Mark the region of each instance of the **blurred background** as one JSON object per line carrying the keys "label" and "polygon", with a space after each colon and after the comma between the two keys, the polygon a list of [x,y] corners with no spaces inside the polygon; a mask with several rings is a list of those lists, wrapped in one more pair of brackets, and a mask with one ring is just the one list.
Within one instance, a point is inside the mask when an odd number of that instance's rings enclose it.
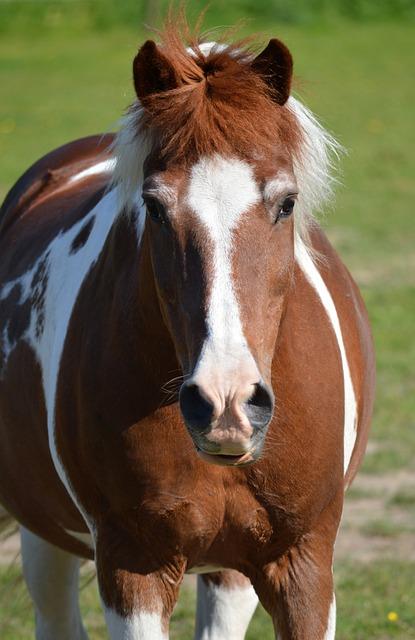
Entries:
{"label": "blurred background", "polygon": [[[322,216],[322,224],[360,286],[369,311],[375,337],[378,365],[378,392],[371,438],[363,468],[348,495],[343,524],[338,538],[336,564],[338,607],[338,640],[360,640],[415,639],[415,153],[414,107],[415,103],[415,0],[211,0],[204,27],[229,26],[244,18],[241,35],[259,31],[264,42],[273,35],[283,39],[295,58],[296,92],[346,148],[335,205]],[[131,60],[147,34],[145,24],[157,25],[168,7],[165,0],[0,0],[0,200],[28,165],[54,147],[81,136],[116,129],[119,117],[132,99]],[[33,637],[32,613],[24,597],[9,597],[19,569],[9,565],[17,544],[13,539],[0,550],[0,633],[2,640],[25,640]],[[187,640],[192,637],[194,590],[192,580],[185,585],[172,625],[172,639]],[[101,638],[105,634],[94,581],[82,591],[82,606],[91,639]],[[260,608],[247,635],[249,640],[273,639],[271,624]],[[196,18],[205,3],[187,2],[189,19]]]}

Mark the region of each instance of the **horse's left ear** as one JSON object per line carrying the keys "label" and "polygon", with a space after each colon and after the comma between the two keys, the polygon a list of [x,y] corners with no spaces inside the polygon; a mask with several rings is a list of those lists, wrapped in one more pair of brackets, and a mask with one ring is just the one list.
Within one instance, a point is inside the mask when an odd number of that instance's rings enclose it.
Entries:
{"label": "horse's left ear", "polygon": [[252,63],[253,70],[260,74],[273,91],[276,102],[282,106],[289,99],[291,85],[293,66],[293,60],[290,51],[282,42],[277,39],[271,39],[266,48],[256,57]]}

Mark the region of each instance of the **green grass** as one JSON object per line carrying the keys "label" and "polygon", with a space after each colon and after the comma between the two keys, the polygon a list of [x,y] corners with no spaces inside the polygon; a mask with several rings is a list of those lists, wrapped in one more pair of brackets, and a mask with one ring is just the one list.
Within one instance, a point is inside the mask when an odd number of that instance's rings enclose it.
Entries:
{"label": "green grass", "polygon": [[[337,588],[338,620],[336,640],[387,640],[391,639],[408,640],[415,640],[415,614],[413,604],[415,597],[415,563],[397,563],[384,561],[371,565],[351,563],[339,567],[337,574]],[[0,620],[4,623],[0,630],[2,640],[31,640],[33,636],[33,626],[32,613],[27,598],[17,590],[7,601],[7,606],[0,598]],[[171,640],[188,640],[192,639],[195,604],[195,591],[187,587],[182,589],[179,602],[174,613],[171,625]],[[106,637],[102,614],[97,594],[95,581],[81,593],[81,606],[84,620],[91,640],[102,640]],[[259,605],[247,634],[247,640],[273,640],[273,630],[270,618]],[[5,581],[4,574],[0,572],[0,591],[6,587],[10,591],[10,575]],[[388,616],[392,612],[398,615],[397,621],[389,621]]]}
{"label": "green grass", "polygon": [[377,498],[382,497],[383,493],[381,490],[377,490],[369,489],[358,487],[356,485],[352,485],[347,491],[347,500],[359,500]]}
{"label": "green grass", "polygon": [[[415,129],[413,123],[415,51],[413,25],[402,23],[324,23],[301,27],[256,18],[255,28],[264,27],[268,34],[281,36],[292,49],[296,63],[297,89],[349,152],[342,162],[343,175],[334,212],[327,215],[323,225],[362,288],[372,323],[378,360],[378,391],[372,435],[373,451],[366,458],[362,471],[373,474],[415,469],[415,231],[413,207],[415,200]],[[86,29],[51,14],[50,23],[37,31],[28,20],[24,29],[5,29],[0,38],[0,199],[26,166],[53,147],[80,136],[113,129],[124,107],[132,100],[131,60],[144,35],[124,27],[103,31]],[[338,640],[415,639],[415,564],[381,561],[363,565],[337,564],[339,624]],[[21,601],[11,601],[4,612],[3,589],[0,593],[0,619],[7,614],[13,626],[0,635],[3,640],[23,640],[34,637],[30,612],[21,613]],[[194,592],[184,592],[174,618],[172,637],[178,640],[191,638]],[[92,639],[103,638],[103,622],[93,584],[83,594],[83,609]],[[250,640],[273,638],[271,624],[260,608],[247,635]],[[402,490],[391,499],[390,506],[411,509],[414,495]],[[398,621],[388,621],[389,611],[398,613]],[[396,532],[383,529],[383,536],[392,539]],[[209,22],[223,23],[214,12]],[[0,587],[5,581],[4,571],[0,573]],[[372,529],[367,535],[379,535]]]}
{"label": "green grass", "polygon": [[[0,32],[13,32],[25,30],[49,31],[63,26],[87,30],[110,30],[116,25],[137,26],[144,22],[151,23],[171,5],[171,0],[123,0],[119,2],[111,0],[38,0],[31,2],[25,0],[3,0],[0,4]],[[210,0],[207,21],[209,25],[232,24],[242,16],[246,19],[250,19],[255,26],[261,22],[277,22],[308,25],[323,22],[329,24],[341,20],[373,22],[381,20],[410,21],[415,20],[415,9],[412,0],[310,0],[262,0]],[[206,6],[205,0],[194,0],[187,2],[187,9],[191,16],[197,16]]]}
{"label": "green grass", "polygon": [[[411,640],[415,638],[415,610],[413,605],[415,596],[414,563],[401,563],[389,561],[385,561],[370,565],[358,565],[351,563],[338,568],[337,579],[338,625],[337,640],[388,640],[396,637],[402,640]],[[395,622],[387,620],[390,612],[395,612],[399,616]]]}
{"label": "green grass", "polygon": [[386,518],[370,520],[361,527],[361,532],[365,535],[370,537],[391,538],[395,538],[404,533],[413,533],[415,532],[414,528],[402,523],[398,523]]}
{"label": "green grass", "polygon": [[398,491],[389,499],[388,504],[390,506],[401,507],[407,509],[415,509],[415,487],[407,487],[409,488],[404,488]]}

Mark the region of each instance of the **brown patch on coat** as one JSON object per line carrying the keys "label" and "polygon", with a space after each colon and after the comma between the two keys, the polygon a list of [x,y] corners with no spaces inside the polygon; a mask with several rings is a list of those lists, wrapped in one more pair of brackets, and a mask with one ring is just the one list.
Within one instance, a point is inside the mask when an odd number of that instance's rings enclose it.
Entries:
{"label": "brown patch on coat", "polygon": [[32,348],[21,341],[9,356],[6,378],[0,381],[0,439],[2,443],[2,450],[0,470],[0,501],[13,516],[22,524],[51,543],[63,547],[68,551],[84,557],[91,557],[91,551],[82,543],[77,541],[66,533],[65,529],[83,532],[87,531],[82,518],[67,493],[58,476],[52,461],[49,448],[41,369]]}
{"label": "brown patch on coat", "polygon": [[37,339],[39,340],[44,330],[45,316],[45,311],[44,307],[45,303],[45,297],[48,280],[48,253],[46,253],[44,257],[40,260],[32,279],[30,300],[32,308],[36,311],[36,319],[35,334]]}
{"label": "brown patch on coat", "polygon": [[70,254],[74,254],[82,248],[86,243],[93,228],[95,221],[95,216],[92,216],[90,220],[83,225],[78,233],[73,240],[71,244],[70,250]]}

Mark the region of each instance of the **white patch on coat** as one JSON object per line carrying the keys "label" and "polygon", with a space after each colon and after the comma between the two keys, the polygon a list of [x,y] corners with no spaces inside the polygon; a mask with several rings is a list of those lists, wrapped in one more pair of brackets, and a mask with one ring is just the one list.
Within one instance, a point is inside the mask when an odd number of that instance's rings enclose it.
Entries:
{"label": "white patch on coat", "polygon": [[117,161],[113,158],[107,160],[99,162],[76,174],[71,177],[68,182],[70,184],[91,176],[96,175],[103,173],[109,173],[113,171]]}
{"label": "white patch on coat", "polygon": [[295,253],[297,261],[303,272],[307,280],[316,291],[328,316],[332,326],[338,343],[342,364],[344,383],[344,474],[346,474],[352,454],[357,435],[356,425],[357,423],[357,416],[356,401],[347,357],[337,311],[332,297],[324,281],[301,238],[297,237],[295,244]]}
{"label": "white patch on coat", "polygon": [[[44,328],[40,335],[36,335],[37,310],[33,307],[29,327],[22,339],[26,340],[33,348],[41,365],[47,415],[49,446],[53,462],[59,476],[82,515],[93,535],[93,524],[77,499],[57,452],[55,430],[55,411],[56,391],[61,357],[73,308],[85,278],[99,257],[111,228],[118,213],[118,196],[114,190],[105,195],[90,212],[67,231],[58,234],[38,259],[31,270],[12,282],[6,283],[1,293],[2,298],[6,297],[14,286],[20,285],[21,291],[20,304],[30,297],[32,280],[40,262],[46,258],[47,264],[47,283],[44,298],[43,312],[44,316]],[[84,246],[74,253],[71,250],[71,245],[81,228],[90,221],[95,216],[95,220],[90,234]],[[16,345],[9,345],[11,351]]]}
{"label": "white patch on coat", "polygon": [[253,172],[249,164],[238,159],[230,159],[215,155],[201,158],[197,164],[192,167],[187,199],[188,204],[209,235],[213,248],[210,297],[208,304],[206,321],[208,333],[195,369],[194,376],[205,367],[217,367],[219,362],[226,379],[226,371],[234,372],[241,362],[250,363],[252,369],[258,373],[255,383],[261,378],[244,336],[239,307],[234,288],[232,274],[233,234],[244,215],[249,213],[249,209],[262,199]]}
{"label": "white patch on coat", "polygon": [[335,640],[336,622],[336,601],[334,593],[333,595],[333,599],[330,606],[328,619],[326,632],[323,640]]}
{"label": "white patch on coat", "polygon": [[93,550],[94,548],[94,542],[90,533],[86,533],[73,531],[68,529],[65,529],[66,534],[70,536],[83,543],[84,545]]}
{"label": "white patch on coat", "polygon": [[248,626],[257,606],[258,598],[252,585],[227,587],[210,583],[206,584],[202,578],[198,577],[196,625],[195,640],[244,640]]}
{"label": "white patch on coat", "polygon": [[168,640],[168,634],[163,630],[162,625],[161,616],[157,613],[151,613],[143,611],[138,611],[132,615],[125,617],[121,616],[113,610],[103,605],[104,613],[110,640]]}

